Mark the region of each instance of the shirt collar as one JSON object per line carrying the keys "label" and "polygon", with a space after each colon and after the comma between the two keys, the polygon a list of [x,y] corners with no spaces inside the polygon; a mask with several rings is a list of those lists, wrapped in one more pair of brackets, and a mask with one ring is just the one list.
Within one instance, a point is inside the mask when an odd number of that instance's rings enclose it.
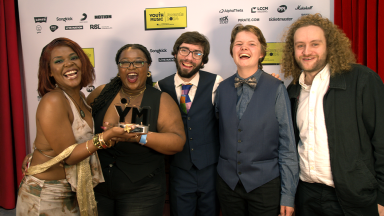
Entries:
{"label": "shirt collar", "polygon": [[[319,78],[323,81],[323,80],[328,78],[330,76],[329,65],[327,64],[315,77],[314,79]],[[299,83],[304,90],[309,91],[311,87],[311,85],[309,85],[305,84],[305,74],[302,70],[300,77],[299,78]]]}
{"label": "shirt collar", "polygon": [[192,80],[188,82],[184,82],[178,74],[177,72],[175,75],[175,86],[178,87],[182,85],[182,84],[186,84],[190,83],[197,87],[199,82],[199,78],[200,76],[198,71],[195,76]]}
{"label": "shirt collar", "polygon": [[262,73],[262,70],[260,69],[258,69],[254,74],[247,78],[245,78],[245,79],[239,76],[238,72],[237,71],[235,76],[242,80],[245,80],[250,78],[253,77],[255,78],[258,83],[258,81]]}

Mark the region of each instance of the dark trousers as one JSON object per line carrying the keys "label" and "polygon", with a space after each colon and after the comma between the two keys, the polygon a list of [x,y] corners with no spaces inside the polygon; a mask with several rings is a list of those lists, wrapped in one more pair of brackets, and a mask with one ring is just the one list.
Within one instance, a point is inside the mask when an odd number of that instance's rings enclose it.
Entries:
{"label": "dark trousers", "polygon": [[298,186],[296,194],[296,209],[295,207],[296,216],[309,216],[307,215],[315,216],[355,216],[378,216],[378,211],[377,204],[375,204],[366,208],[344,207],[344,210],[340,204],[334,188],[323,184],[315,183],[310,183],[304,182],[300,180]]}
{"label": "dark trousers", "polygon": [[218,195],[223,216],[275,216],[279,215],[280,211],[280,201],[281,183],[280,176],[263,185],[247,193],[240,180],[233,191],[218,174],[217,181],[217,193]]}
{"label": "dark trousers", "polygon": [[105,182],[98,185],[94,188],[96,201],[97,201],[98,213],[99,216],[162,216],[165,202],[166,185],[165,180],[165,173],[164,166],[156,170],[146,177],[134,183],[116,166],[102,168],[103,171]]}
{"label": "dark trousers", "polygon": [[199,170],[194,165],[190,170],[186,170],[170,165],[170,199],[171,215],[176,216],[214,216],[219,215],[219,204],[216,192],[215,184],[217,170],[216,172],[217,163]]}

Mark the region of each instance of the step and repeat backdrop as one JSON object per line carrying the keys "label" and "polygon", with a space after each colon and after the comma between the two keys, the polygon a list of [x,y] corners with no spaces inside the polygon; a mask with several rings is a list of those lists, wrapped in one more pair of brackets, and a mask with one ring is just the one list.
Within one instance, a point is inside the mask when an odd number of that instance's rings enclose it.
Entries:
{"label": "step and repeat backdrop", "polygon": [[[199,0],[191,1],[161,0],[134,1],[118,0],[69,0],[65,1],[51,0],[18,0],[19,9],[23,68],[25,80],[27,119],[30,148],[35,138],[36,130],[35,115],[39,99],[37,91],[38,78],[37,80],[38,62],[42,48],[53,39],[59,37],[67,37],[77,42],[85,51],[93,63],[96,73],[96,80],[93,85],[82,90],[87,96],[93,88],[106,83],[117,74],[117,66],[114,61],[117,50],[122,46],[129,43],[138,43],[147,47],[151,54],[153,62],[150,68],[155,82],[177,71],[171,53],[175,40],[185,31],[197,31],[203,34],[209,39],[211,46],[209,61],[205,66],[204,70],[221,75],[225,79],[236,72],[236,68],[229,51],[231,30],[238,23],[245,25],[255,25],[261,29],[268,43],[269,47],[265,61],[264,71],[271,73],[279,73],[279,49],[285,29],[298,18],[306,14],[321,13],[323,17],[333,20],[333,1],[302,0],[236,1]],[[291,80],[284,80],[287,86]]]}

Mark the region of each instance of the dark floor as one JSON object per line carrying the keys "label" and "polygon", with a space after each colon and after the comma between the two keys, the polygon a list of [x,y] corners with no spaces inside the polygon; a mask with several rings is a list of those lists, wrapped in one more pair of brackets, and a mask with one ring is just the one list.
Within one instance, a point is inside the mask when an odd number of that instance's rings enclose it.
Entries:
{"label": "dark floor", "polygon": [[4,209],[0,207],[0,216],[15,216],[16,214],[16,209],[8,210]]}

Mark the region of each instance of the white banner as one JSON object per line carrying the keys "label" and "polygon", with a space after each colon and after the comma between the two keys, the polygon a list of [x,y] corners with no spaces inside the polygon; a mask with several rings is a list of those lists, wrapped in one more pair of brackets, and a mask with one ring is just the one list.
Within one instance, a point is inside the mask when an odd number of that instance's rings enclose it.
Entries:
{"label": "white banner", "polygon": [[[204,70],[221,75],[225,79],[236,72],[236,68],[229,51],[231,30],[237,23],[254,25],[260,28],[268,42],[280,42],[283,35],[283,30],[301,16],[307,14],[320,13],[324,16],[333,20],[333,1],[301,0],[237,1],[197,0],[193,1],[159,0],[136,1],[116,0],[95,0],[91,1],[81,0],[69,0],[65,1],[49,0],[18,0],[19,12],[26,92],[29,134],[30,140],[29,147],[34,142],[36,131],[35,115],[38,103],[37,80],[38,63],[42,48],[53,39],[59,37],[66,37],[75,41],[83,48],[93,49],[96,78],[95,87],[106,83],[117,74],[117,67],[114,60],[117,51],[121,46],[131,43],[138,43],[146,46],[151,53],[153,62],[150,68],[153,75],[153,80],[157,81],[176,72],[175,64],[172,60],[171,52],[175,41],[184,31],[197,31],[205,35],[209,39],[211,46],[209,61],[205,66]],[[145,30],[145,9],[162,7],[187,7],[187,27],[182,29]],[[263,70],[270,73],[279,73],[279,65],[266,65]],[[291,80],[284,80],[287,86]],[[88,94],[84,88],[84,94]]]}

